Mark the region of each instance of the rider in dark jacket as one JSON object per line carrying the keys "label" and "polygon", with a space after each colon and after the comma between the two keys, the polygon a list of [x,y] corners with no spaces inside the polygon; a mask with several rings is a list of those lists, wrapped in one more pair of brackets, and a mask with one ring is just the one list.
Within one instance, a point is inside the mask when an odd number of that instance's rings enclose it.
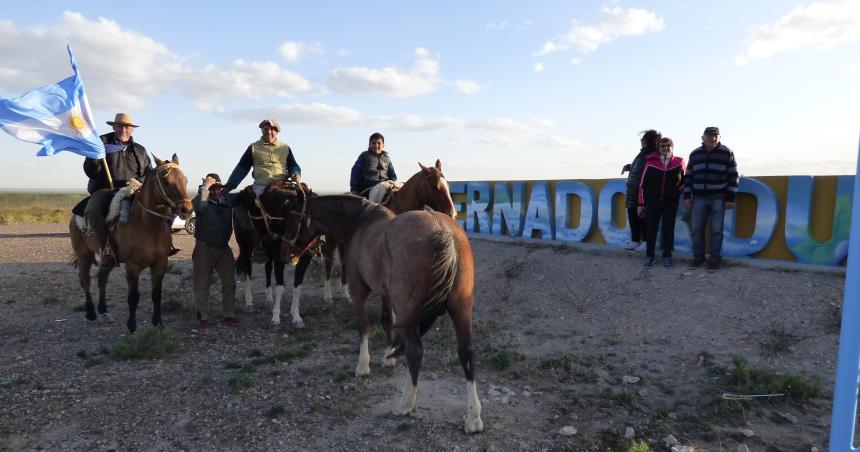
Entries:
{"label": "rider in dark jacket", "polygon": [[383,150],[384,146],[384,138],[382,134],[378,133],[370,135],[368,149],[360,154],[351,170],[350,187],[350,192],[356,195],[367,196],[368,190],[377,184],[384,181],[396,181],[397,177],[388,153]]}

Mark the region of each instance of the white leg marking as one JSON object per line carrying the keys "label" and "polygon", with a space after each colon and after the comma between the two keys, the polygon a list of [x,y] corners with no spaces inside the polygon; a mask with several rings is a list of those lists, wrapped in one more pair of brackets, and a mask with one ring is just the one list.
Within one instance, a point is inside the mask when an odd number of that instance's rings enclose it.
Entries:
{"label": "white leg marking", "polygon": [[327,304],[331,304],[333,301],[333,297],[331,285],[331,281],[330,279],[326,279],[324,283],[324,303]]}
{"label": "white leg marking", "polygon": [[98,316],[98,321],[102,323],[110,323],[114,322],[114,320],[111,314],[107,312],[106,313],[100,314]]}
{"label": "white leg marking", "polygon": [[280,325],[280,313],[281,301],[285,289],[283,285],[276,285],[274,290],[275,292],[273,310],[271,322],[274,325]]}
{"label": "white leg marking", "polygon": [[245,278],[243,286],[244,287],[245,301],[247,307],[252,309],[253,305],[253,301],[251,289],[251,279],[249,275],[245,275]]}
{"label": "white leg marking", "polygon": [[466,414],[464,417],[466,433],[474,433],[483,431],[483,422],[481,418],[481,404],[477,394],[476,384],[474,381],[470,382],[467,381],[466,387],[467,395],[467,403]]}
{"label": "white leg marking", "polygon": [[406,381],[399,405],[394,409],[394,414],[399,415],[408,415],[414,411],[416,405],[417,387],[412,384],[411,375],[407,369],[406,376]]}
{"label": "white leg marking", "polygon": [[386,358],[386,356],[394,352],[396,348],[392,347],[388,348],[383,356],[382,363],[382,367],[391,368],[395,367],[396,365],[396,359],[392,357],[393,358]]}
{"label": "white leg marking", "polygon": [[368,376],[370,373],[369,365],[370,359],[368,348],[368,335],[366,334],[362,336],[360,348],[360,352],[359,357],[358,364],[355,371],[355,376],[358,377]]}
{"label": "white leg marking", "polygon": [[293,288],[290,314],[292,319],[292,324],[294,328],[299,329],[304,328],[305,324],[300,316],[300,301],[302,290],[302,285]]}
{"label": "white leg marking", "polygon": [[265,290],[265,292],[266,300],[268,304],[272,304],[274,302],[273,295],[272,287],[271,286],[267,286]]}

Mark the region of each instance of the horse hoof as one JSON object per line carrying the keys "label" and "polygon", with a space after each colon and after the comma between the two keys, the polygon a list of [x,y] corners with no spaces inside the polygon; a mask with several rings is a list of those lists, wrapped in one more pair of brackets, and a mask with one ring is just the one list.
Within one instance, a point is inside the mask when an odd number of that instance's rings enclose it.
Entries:
{"label": "horse hoof", "polygon": [[333,304],[334,303],[334,299],[332,296],[328,295],[324,297],[324,304],[329,305]]}
{"label": "horse hoof", "polygon": [[396,365],[396,359],[394,358],[383,358],[382,363],[382,367],[389,368],[394,368]]}
{"label": "horse hoof", "polygon": [[86,313],[85,316],[86,320],[91,321],[96,321],[98,317],[97,316],[95,313]]}
{"label": "horse hoof", "polygon": [[464,416],[465,425],[464,427],[465,433],[469,434],[474,433],[482,432],[484,427],[482,421],[480,417],[476,417],[475,419],[468,419],[468,416]]}
{"label": "horse hoof", "polygon": [[110,323],[114,322],[114,320],[111,314],[108,313],[98,314],[98,321],[101,323]]}
{"label": "horse hoof", "polygon": [[305,328],[305,324],[304,324],[303,320],[299,319],[300,320],[296,320],[292,321],[292,324],[293,328],[297,329],[301,329]]}
{"label": "horse hoof", "polygon": [[411,407],[399,407],[395,408],[392,412],[394,415],[401,416],[407,416],[411,415],[414,410],[414,407],[409,406]]}
{"label": "horse hoof", "polygon": [[280,319],[278,318],[273,318],[271,321],[271,325],[277,327],[279,327],[281,323]]}
{"label": "horse hoof", "polygon": [[359,378],[363,377],[367,377],[370,375],[370,371],[369,366],[368,367],[362,368],[360,367],[356,368],[355,373],[355,377],[359,377]]}

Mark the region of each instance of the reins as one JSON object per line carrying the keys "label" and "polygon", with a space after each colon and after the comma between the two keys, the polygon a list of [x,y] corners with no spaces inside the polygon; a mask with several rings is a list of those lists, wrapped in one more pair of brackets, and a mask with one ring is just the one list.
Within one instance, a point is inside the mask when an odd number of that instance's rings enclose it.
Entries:
{"label": "reins", "polygon": [[[173,219],[177,206],[176,202],[169,197],[161,179],[159,172],[165,177],[169,175],[173,168],[178,168],[178,165],[171,163],[165,163],[155,169],[156,174],[152,175],[155,179],[154,183],[157,188],[157,196],[160,196],[165,203],[169,206],[170,214],[164,214],[154,210],[165,204],[158,204],[152,210],[144,205],[142,200],[140,200],[140,205],[146,212],[158,217],[166,219]],[[190,201],[187,197],[182,198],[181,202]],[[144,189],[141,186],[141,191]]]}

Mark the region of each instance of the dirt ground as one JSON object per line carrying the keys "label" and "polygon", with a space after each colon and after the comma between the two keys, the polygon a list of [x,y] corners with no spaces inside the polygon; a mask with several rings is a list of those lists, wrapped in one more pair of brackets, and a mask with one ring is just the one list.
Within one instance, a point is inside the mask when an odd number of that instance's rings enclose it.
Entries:
{"label": "dirt ground", "polygon": [[[173,235],[183,252],[173,258],[165,283],[165,328],[178,338],[179,352],[162,360],[112,360],[109,349],[126,334],[125,282],[119,269],[109,282],[109,309],[117,321],[106,325],[85,321],[66,226],[0,226],[0,450],[52,449],[143,450],[627,450],[632,440],[648,442],[652,450],[665,450],[662,439],[669,435],[697,450],[737,450],[741,442],[753,450],[806,451],[827,446],[844,274],[793,269],[764,269],[736,261],[720,271],[689,270],[681,258],[672,269],[642,267],[642,255],[634,251],[539,244],[521,244],[478,238],[472,240],[477,268],[475,310],[478,392],[483,405],[484,433],[464,434],[465,382],[458,362],[451,322],[443,316],[425,337],[425,359],[418,389],[418,411],[409,417],[390,415],[407,372],[402,358],[394,369],[380,367],[382,344],[372,333],[371,376],[354,378],[358,341],[350,306],[341,299],[330,305],[323,303],[319,265],[313,268],[302,301],[303,330],[292,330],[287,316],[280,328],[270,326],[271,307],[265,303],[261,265],[254,280],[255,310],[241,313],[242,326],[231,327],[215,322],[208,333],[197,333],[191,291],[191,237],[182,232]],[[721,400],[721,393],[735,392],[726,376],[739,356],[754,369],[820,383],[821,394],[798,402],[782,397],[741,400]],[[152,310],[146,274],[137,319],[147,325]],[[213,286],[212,319],[221,317],[217,286]],[[378,324],[378,299],[373,299],[371,310]]]}

